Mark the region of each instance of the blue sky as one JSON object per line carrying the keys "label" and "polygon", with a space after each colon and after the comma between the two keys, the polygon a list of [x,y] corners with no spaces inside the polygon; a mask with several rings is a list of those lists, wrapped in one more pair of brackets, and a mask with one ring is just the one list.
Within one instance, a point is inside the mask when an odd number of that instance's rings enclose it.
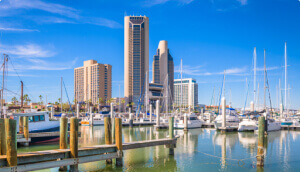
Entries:
{"label": "blue sky", "polygon": [[[284,42],[287,41],[288,55],[288,82],[290,86],[290,96],[289,100],[291,108],[299,108],[300,86],[299,76],[300,68],[300,4],[299,0],[162,0],[142,1],[134,0],[115,0],[103,1],[87,0],[83,1],[75,0],[46,0],[0,0],[0,53],[10,54],[12,63],[8,64],[9,68],[6,88],[13,92],[7,92],[5,97],[9,100],[20,93],[20,80],[18,76],[24,81],[25,91],[33,101],[37,101],[40,94],[52,102],[57,101],[60,95],[60,77],[64,78],[69,97],[73,100],[73,69],[82,65],[84,60],[94,59],[101,63],[113,65],[113,97],[119,96],[119,84],[121,88],[121,96],[123,96],[124,58],[124,35],[123,24],[125,15],[145,15],[149,17],[150,41],[150,65],[160,40],[168,40],[170,51],[174,58],[175,70],[179,71],[180,58],[183,58],[184,77],[191,77],[196,79],[199,84],[199,103],[210,104],[215,86],[215,97],[218,97],[223,78],[223,71],[227,69],[226,82],[226,99],[230,98],[230,88],[232,93],[232,106],[237,107],[243,107],[246,99],[246,78],[250,82],[248,102],[253,100],[253,48],[257,46],[258,66],[259,70],[263,67],[263,50],[266,48],[268,73],[272,102],[273,106],[277,106],[277,89],[279,79],[284,80]],[[260,70],[257,77],[260,84],[260,103],[263,99],[263,72]],[[179,73],[175,73],[177,79]],[[17,72],[13,69],[13,65]]]}

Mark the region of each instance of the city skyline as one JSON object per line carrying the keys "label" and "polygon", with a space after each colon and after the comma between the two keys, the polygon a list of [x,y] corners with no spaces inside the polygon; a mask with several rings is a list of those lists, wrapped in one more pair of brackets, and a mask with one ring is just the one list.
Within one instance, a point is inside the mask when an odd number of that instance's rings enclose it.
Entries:
{"label": "city skyline", "polygon": [[[124,79],[124,61],[124,39],[123,21],[125,15],[140,15],[149,17],[149,57],[155,55],[157,44],[160,40],[168,40],[171,53],[174,58],[175,73],[174,77],[178,80],[180,59],[183,58],[183,78],[196,78],[199,88],[199,103],[210,105],[214,87],[217,96],[222,85],[224,69],[226,72],[226,96],[229,100],[229,90],[232,89],[232,107],[243,107],[247,93],[246,80],[252,82],[253,78],[253,48],[257,47],[258,63],[258,75],[257,79],[260,84],[259,94],[262,101],[263,94],[262,84],[263,50],[266,49],[268,73],[273,106],[277,107],[276,88],[280,79],[284,82],[284,43],[287,42],[288,62],[288,80],[291,108],[299,108],[299,102],[300,90],[296,90],[300,85],[299,79],[300,53],[298,49],[299,41],[299,1],[291,1],[287,2],[279,0],[271,1],[248,1],[230,0],[225,2],[217,1],[156,1],[102,2],[79,3],[75,5],[65,2],[36,0],[33,6],[28,0],[16,5],[17,1],[0,1],[0,29],[1,33],[0,44],[0,54],[6,53],[12,58],[13,65],[9,63],[9,74],[6,88],[15,93],[7,92],[7,101],[20,94],[19,75],[24,82],[25,88],[24,93],[29,95],[33,101],[38,101],[38,95],[48,96],[48,101],[55,102],[60,96],[60,77],[64,78],[70,99],[74,98],[73,69],[80,66],[84,60],[94,59],[102,63],[113,65],[113,97],[119,97],[119,85],[121,85],[121,96],[125,95],[123,89]],[[251,82],[248,94],[248,107],[254,92]],[[105,9],[118,3],[111,12]],[[152,78],[152,72],[150,67],[148,78]],[[61,10],[50,10],[56,7]],[[148,63],[152,64],[152,57]],[[64,103],[67,99],[64,94]],[[17,71],[17,75],[14,70],[13,66]]]}

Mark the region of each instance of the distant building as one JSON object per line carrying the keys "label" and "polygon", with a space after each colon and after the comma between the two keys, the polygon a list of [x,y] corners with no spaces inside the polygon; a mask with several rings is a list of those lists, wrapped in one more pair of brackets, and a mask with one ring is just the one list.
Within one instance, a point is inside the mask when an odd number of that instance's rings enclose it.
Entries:
{"label": "distant building", "polygon": [[146,85],[148,85],[149,80],[146,80],[146,75],[149,76],[149,21],[148,17],[144,16],[125,16],[124,23],[124,96],[128,99],[128,103],[134,102],[135,106],[137,106],[138,102],[141,97],[141,95],[144,96],[145,90]]}
{"label": "distant building", "polygon": [[[185,79],[175,79],[174,82],[174,102],[176,107],[182,106],[184,107],[188,107],[195,108],[198,104],[198,84],[197,84],[195,79],[189,78]],[[182,87],[182,96],[181,93],[181,85]],[[181,103],[181,97],[182,99],[182,104]]]}
{"label": "distant building", "polygon": [[100,99],[101,97],[104,102],[110,99],[112,94],[112,66],[108,64],[101,64],[96,62],[98,61],[94,60],[87,60],[89,61],[84,61],[84,66],[80,67],[74,69],[74,90],[76,102],[84,102],[88,100],[89,100],[94,104],[99,103],[99,97]]}
{"label": "distant building", "polygon": [[[163,85],[164,93],[164,95],[169,97],[168,103],[170,108],[171,104],[172,106],[172,102],[174,95],[174,65],[173,58],[170,54],[168,46],[168,42],[164,40],[163,40],[159,42],[159,43],[157,51],[153,58],[152,71],[152,76],[153,78],[152,82],[156,84],[160,84]],[[168,90],[168,94],[167,93]]]}

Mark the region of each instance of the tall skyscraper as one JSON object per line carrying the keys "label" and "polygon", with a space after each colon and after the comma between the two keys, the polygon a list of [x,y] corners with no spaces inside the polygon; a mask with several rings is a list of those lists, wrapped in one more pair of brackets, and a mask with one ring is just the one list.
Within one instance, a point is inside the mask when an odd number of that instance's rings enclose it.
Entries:
{"label": "tall skyscraper", "polygon": [[[159,43],[157,51],[153,58],[153,65],[152,63],[153,69],[153,75],[152,73],[153,78],[152,82],[158,84],[160,84],[164,86],[164,96],[168,95],[169,96],[168,104],[172,106],[172,100],[174,100],[174,65],[173,58],[170,54],[168,47],[168,42],[164,40],[163,40],[159,42]],[[168,90],[168,94],[167,93]]]}
{"label": "tall skyscraper", "polygon": [[[189,78],[185,79],[175,79],[174,82],[174,95],[176,107],[180,107],[182,104],[182,107],[189,107],[194,108],[197,106],[198,102],[198,84],[197,84],[195,79]],[[181,92],[181,85],[182,87],[182,95]]]}
{"label": "tall skyscraper", "polygon": [[149,75],[149,21],[148,17],[144,16],[126,16],[124,20],[124,94],[127,99],[128,97],[128,102],[134,102],[136,107],[141,97],[141,103],[144,95],[146,85],[150,81],[146,80],[146,75]]}
{"label": "tall skyscraper", "polygon": [[99,98],[102,98],[103,102],[111,98],[112,94],[112,66],[108,64],[101,64],[94,60],[87,60],[89,61],[84,61],[84,66],[80,67],[74,69],[74,90],[76,102],[83,102],[89,100],[94,104],[98,103]]}

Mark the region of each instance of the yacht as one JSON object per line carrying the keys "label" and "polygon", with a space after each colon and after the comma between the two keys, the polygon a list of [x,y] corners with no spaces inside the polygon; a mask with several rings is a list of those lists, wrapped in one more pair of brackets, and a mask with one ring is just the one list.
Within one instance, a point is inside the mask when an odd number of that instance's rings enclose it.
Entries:
{"label": "yacht", "polygon": [[[108,117],[111,115],[107,114],[95,114],[95,117],[94,114],[91,114],[90,116],[83,119],[82,118],[81,124],[82,126],[86,126],[95,125],[93,126],[100,125],[104,125],[104,117]],[[91,117],[92,116],[94,117]]]}
{"label": "yacht", "polygon": [[[236,112],[235,109],[231,108],[227,108],[226,111],[226,127],[236,127],[236,129],[239,125],[239,121],[240,121]],[[221,127],[222,127],[223,115],[218,115],[215,120],[214,123],[215,128],[218,129]]]}
{"label": "yacht", "polygon": [[253,131],[257,130],[258,124],[259,123],[255,120],[251,119],[246,118],[248,119],[243,119],[239,124],[238,130],[239,132],[244,131]]}
{"label": "yacht", "polygon": [[19,117],[28,117],[29,121],[29,132],[31,133],[44,132],[48,132],[59,131],[60,123],[58,120],[52,120],[49,118],[50,112],[46,111],[41,111],[39,112],[18,113],[13,113],[12,116],[14,117],[11,117],[17,121],[17,132],[19,132]]}
{"label": "yacht", "polygon": [[273,119],[269,119],[267,120],[268,122],[268,128],[267,126],[268,131],[277,131],[281,129],[281,123],[276,121]]}
{"label": "yacht", "polygon": [[[201,128],[203,123],[205,123],[201,120],[199,120],[197,116],[193,113],[189,114],[185,114],[183,115],[187,115],[187,119],[188,123],[187,127],[188,129],[197,128]],[[174,128],[181,129],[185,128],[184,127],[184,117],[180,117],[180,118],[181,119],[175,120],[174,124]]]}

